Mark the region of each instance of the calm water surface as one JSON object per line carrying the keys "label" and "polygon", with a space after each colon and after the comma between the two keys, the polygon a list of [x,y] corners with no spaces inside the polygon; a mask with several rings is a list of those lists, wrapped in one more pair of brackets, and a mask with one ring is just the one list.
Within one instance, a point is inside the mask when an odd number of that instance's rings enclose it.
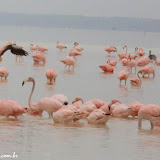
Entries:
{"label": "calm water surface", "polygon": [[[57,93],[61,93],[67,96],[70,102],[77,96],[81,97],[86,101],[95,98],[99,98],[108,102],[112,99],[118,99],[127,104],[133,101],[139,101],[145,104],[160,104],[160,87],[159,83],[160,79],[160,67],[156,67],[156,79],[144,78],[143,83],[141,88],[132,88],[128,80],[127,87],[124,86],[120,87],[117,77],[118,72],[123,68],[120,63],[116,66],[114,74],[106,74],[102,73],[98,66],[106,63],[108,57],[104,50],[106,44],[118,46],[119,52],[123,52],[122,45],[128,44],[130,52],[134,53],[134,47],[144,47],[147,54],[149,49],[160,58],[160,51],[159,46],[160,38],[160,34],[144,33],[115,32],[103,31],[95,31],[63,29],[47,29],[15,27],[1,27],[0,47],[8,40],[16,41],[23,45],[25,49],[29,51],[29,43],[36,43],[47,47],[49,51],[46,55],[47,62],[45,66],[33,66],[32,56],[36,53],[32,53],[27,57],[25,57],[23,63],[15,63],[15,56],[6,52],[0,65],[8,68],[10,73],[7,81],[0,81],[0,94],[1,100],[6,99],[11,99],[19,102],[22,106],[26,106],[32,85],[31,83],[26,83],[22,88],[22,81],[30,76],[34,77],[36,81],[36,86],[32,101],[35,102],[44,97],[49,97]],[[110,160],[114,159],[121,160],[158,160],[160,156],[160,127],[150,131],[150,125],[148,121],[144,121],[142,130],[138,130],[137,125],[137,119],[123,119],[111,118],[105,126],[88,125],[85,121],[67,126],[54,124],[52,120],[44,112],[43,117],[35,117],[27,115],[20,116],[17,120],[13,119],[9,120],[3,117],[0,118],[0,126],[1,130],[0,139],[0,155],[5,154],[11,154],[15,151],[19,159],[24,160],[34,160],[38,159],[53,160],[59,160],[63,159],[70,160],[89,160],[106,159]],[[74,41],[80,42],[85,49],[82,56],[77,58],[75,71],[66,71],[63,64],[58,62],[66,56]],[[49,86],[46,82],[45,72],[47,68],[52,68],[56,70],[58,74],[56,85]],[[61,53],[54,47],[57,39],[67,44],[68,49]],[[118,60],[115,52],[110,59]],[[137,77],[133,73],[129,78]]]}

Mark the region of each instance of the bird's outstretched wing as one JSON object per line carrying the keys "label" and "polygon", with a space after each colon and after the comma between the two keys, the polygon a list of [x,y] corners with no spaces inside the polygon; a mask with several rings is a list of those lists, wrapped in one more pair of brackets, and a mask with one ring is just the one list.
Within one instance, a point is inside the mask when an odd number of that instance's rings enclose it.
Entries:
{"label": "bird's outstretched wing", "polygon": [[9,42],[5,44],[0,50],[0,56],[2,56],[7,50],[11,49],[11,42]]}
{"label": "bird's outstretched wing", "polygon": [[13,44],[12,47],[11,52],[16,55],[27,56],[28,54],[28,52],[22,49],[20,46]]}

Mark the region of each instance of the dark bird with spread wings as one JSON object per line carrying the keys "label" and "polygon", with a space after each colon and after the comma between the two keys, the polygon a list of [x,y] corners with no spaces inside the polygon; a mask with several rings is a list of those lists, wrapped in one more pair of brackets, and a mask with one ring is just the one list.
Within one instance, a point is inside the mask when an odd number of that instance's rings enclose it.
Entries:
{"label": "dark bird with spread wings", "polygon": [[8,42],[7,44],[3,46],[0,50],[0,57],[8,50],[10,50],[12,54],[16,55],[16,59],[17,61],[17,57],[27,56],[28,54],[28,52],[22,49],[23,48],[15,44]]}

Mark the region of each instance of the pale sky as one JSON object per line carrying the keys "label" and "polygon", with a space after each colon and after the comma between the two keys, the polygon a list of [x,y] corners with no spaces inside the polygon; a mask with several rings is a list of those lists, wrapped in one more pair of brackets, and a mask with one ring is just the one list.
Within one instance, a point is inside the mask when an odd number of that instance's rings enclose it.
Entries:
{"label": "pale sky", "polygon": [[149,18],[160,19],[160,0],[0,0],[0,12],[18,13],[37,14],[56,14],[73,15],[77,15],[96,16],[111,17],[115,16],[124,17],[132,17]]}

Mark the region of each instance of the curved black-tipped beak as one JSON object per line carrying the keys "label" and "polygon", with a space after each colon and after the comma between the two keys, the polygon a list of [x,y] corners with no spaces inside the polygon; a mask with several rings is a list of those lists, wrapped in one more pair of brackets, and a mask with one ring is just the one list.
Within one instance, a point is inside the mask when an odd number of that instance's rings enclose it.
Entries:
{"label": "curved black-tipped beak", "polygon": [[22,87],[24,84],[24,80],[22,83]]}
{"label": "curved black-tipped beak", "polygon": [[64,105],[68,105],[68,102],[64,102]]}
{"label": "curved black-tipped beak", "polygon": [[107,113],[104,115],[108,116],[111,115]]}

